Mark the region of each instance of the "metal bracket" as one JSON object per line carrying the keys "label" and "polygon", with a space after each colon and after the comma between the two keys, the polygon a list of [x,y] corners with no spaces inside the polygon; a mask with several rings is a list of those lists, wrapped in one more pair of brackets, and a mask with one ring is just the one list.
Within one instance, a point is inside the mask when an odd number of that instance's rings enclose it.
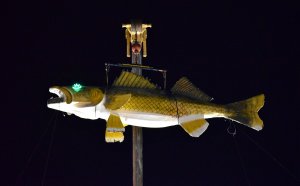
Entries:
{"label": "metal bracket", "polygon": [[109,78],[108,76],[110,68],[111,67],[128,68],[136,68],[150,71],[161,72],[163,76],[164,82],[164,89],[166,89],[166,82],[167,74],[167,70],[161,69],[157,69],[150,66],[146,66],[137,64],[117,64],[105,63],[106,77],[106,82],[108,87],[109,82]]}

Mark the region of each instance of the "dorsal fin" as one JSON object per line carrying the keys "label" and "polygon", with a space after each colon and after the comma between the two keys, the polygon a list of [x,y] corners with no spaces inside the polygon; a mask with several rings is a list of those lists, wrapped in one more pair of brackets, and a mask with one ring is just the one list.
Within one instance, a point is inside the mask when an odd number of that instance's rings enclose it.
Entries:
{"label": "dorsal fin", "polygon": [[147,79],[142,76],[130,72],[124,71],[122,71],[121,75],[115,80],[112,86],[123,87],[139,88],[148,89],[157,89],[157,87],[156,85],[152,83]]}
{"label": "dorsal fin", "polygon": [[171,90],[172,93],[178,95],[184,96],[189,98],[194,99],[201,101],[208,102],[212,100],[213,100],[213,98],[207,95],[192,84],[186,77],[182,77],[181,79],[177,81]]}

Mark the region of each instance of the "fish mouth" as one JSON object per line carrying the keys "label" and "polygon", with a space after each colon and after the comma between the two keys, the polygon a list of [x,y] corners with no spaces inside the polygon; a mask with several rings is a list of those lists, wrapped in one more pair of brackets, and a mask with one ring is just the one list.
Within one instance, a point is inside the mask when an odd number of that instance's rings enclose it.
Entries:
{"label": "fish mouth", "polygon": [[48,98],[47,105],[51,104],[62,103],[66,103],[68,104],[72,102],[72,95],[66,88],[62,87],[54,86],[56,87],[53,87],[49,88],[49,92],[56,95],[57,96],[59,97],[53,97],[49,99]]}

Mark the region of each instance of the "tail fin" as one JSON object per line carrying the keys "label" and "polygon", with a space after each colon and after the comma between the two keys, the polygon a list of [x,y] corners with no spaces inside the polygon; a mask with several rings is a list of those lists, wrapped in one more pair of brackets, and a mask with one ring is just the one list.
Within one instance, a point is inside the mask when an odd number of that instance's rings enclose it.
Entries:
{"label": "tail fin", "polygon": [[265,98],[263,94],[256,96],[243,101],[236,102],[231,104],[228,104],[227,107],[231,110],[233,110],[233,113],[227,118],[237,122],[245,125],[258,131],[262,129],[263,127],[263,122],[260,118],[258,114],[258,111],[263,107],[264,103],[264,98]]}

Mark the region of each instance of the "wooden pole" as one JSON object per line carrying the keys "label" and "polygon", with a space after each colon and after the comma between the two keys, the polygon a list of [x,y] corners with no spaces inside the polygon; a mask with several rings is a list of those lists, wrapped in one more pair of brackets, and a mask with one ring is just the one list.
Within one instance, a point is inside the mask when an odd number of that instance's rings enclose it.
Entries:
{"label": "wooden pole", "polygon": [[[127,29],[125,31],[125,35],[127,42],[127,57],[130,57],[130,49],[131,51],[132,64],[142,65],[142,52],[141,48],[143,48],[143,56],[146,57],[147,55],[146,41],[147,37],[147,28],[151,28],[151,24],[143,24],[139,21],[134,21],[130,24],[123,24],[122,27]],[[142,128],[138,127],[132,127],[133,155],[133,186],[143,186],[143,139]],[[132,68],[132,72],[142,76],[142,68]]]}
{"label": "wooden pole", "polygon": [[[133,125],[132,130],[132,142],[133,148],[132,146],[133,160],[133,186],[143,186],[143,137],[142,128],[140,127],[134,127]],[[133,52],[131,56],[132,58],[132,64],[137,64],[142,65],[142,61],[141,54],[133,54]],[[134,68],[132,68],[132,72],[138,74],[138,75],[142,75],[142,69]]]}
{"label": "wooden pole", "polygon": [[143,186],[143,141],[142,128],[138,127],[133,127],[132,130],[133,136],[132,134],[133,142],[133,186]]}

